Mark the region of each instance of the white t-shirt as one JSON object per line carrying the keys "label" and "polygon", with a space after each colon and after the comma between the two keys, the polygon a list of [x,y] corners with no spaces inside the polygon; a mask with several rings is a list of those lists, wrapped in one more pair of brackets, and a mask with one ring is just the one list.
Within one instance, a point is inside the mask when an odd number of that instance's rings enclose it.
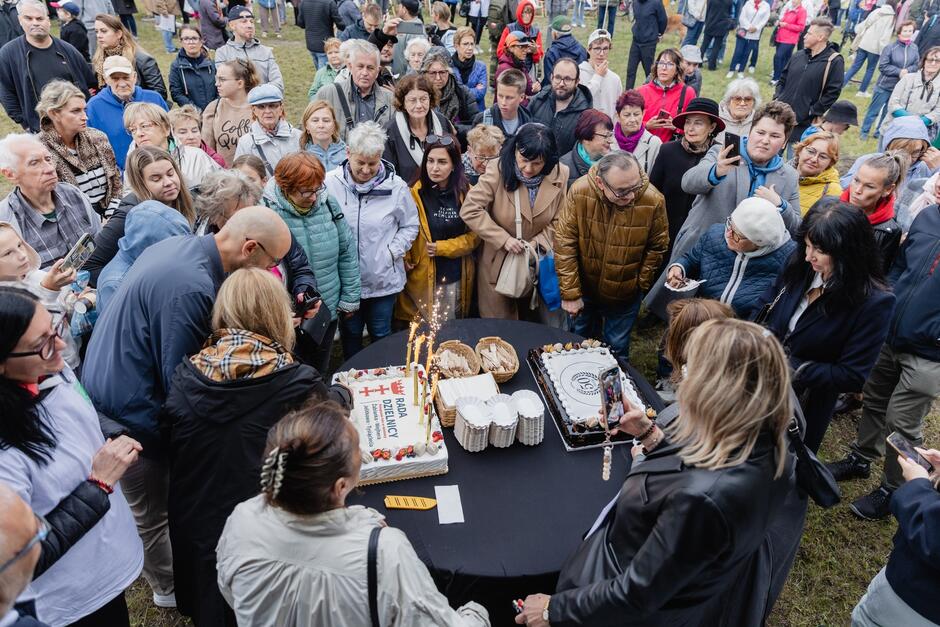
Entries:
{"label": "white t-shirt", "polygon": [[[143,550],[131,512],[119,487],[115,486],[109,511],[54,564],[24,590],[18,599],[35,601],[38,620],[51,625],[68,625],[101,608],[132,584],[142,570]],[[90,475],[93,456],[104,443],[96,411],[73,373],[67,369],[58,376],[43,382],[42,388],[52,388],[41,404],[41,412],[57,444],[48,463],[39,465],[15,448],[0,450],[0,480],[10,486],[37,514],[46,515]]]}

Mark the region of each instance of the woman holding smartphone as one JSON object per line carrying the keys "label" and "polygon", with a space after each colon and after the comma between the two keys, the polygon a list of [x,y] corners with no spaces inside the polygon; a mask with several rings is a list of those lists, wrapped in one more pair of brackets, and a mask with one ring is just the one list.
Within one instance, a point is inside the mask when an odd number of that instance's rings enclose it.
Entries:
{"label": "woman holding smartphone", "polygon": [[[562,567],[555,594],[529,594],[515,623],[529,626],[623,624],[625,608],[629,608],[629,622],[637,624],[745,624],[736,620],[739,583],[763,542],[767,530],[792,488],[792,463],[785,432],[791,416],[789,367],[781,344],[756,324],[734,320],[709,320],[693,331],[686,346],[687,372],[679,392],[680,419],[663,429],[624,399],[624,414],[617,429],[640,439],[646,458],[632,468],[616,498],[601,514],[579,548]],[[601,551],[614,554],[598,564]]]}

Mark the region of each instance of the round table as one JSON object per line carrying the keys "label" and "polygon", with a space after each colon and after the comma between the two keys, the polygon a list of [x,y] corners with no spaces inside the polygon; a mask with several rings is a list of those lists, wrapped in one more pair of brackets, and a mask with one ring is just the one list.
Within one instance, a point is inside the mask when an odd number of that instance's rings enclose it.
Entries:
{"label": "round table", "polygon": [[[510,601],[537,592],[552,593],[563,561],[572,553],[602,508],[616,495],[630,466],[629,445],[615,446],[611,481],[601,480],[602,449],[567,452],[548,411],[543,443],[531,447],[516,443],[505,449],[490,447],[479,453],[466,452],[454,438],[452,429],[443,429],[449,457],[449,472],[445,475],[367,486],[349,496],[348,503],[367,505],[386,515],[389,524],[404,531],[441,590],[455,607],[473,599],[487,607],[494,625],[510,625],[514,616]],[[488,319],[469,319],[450,322],[440,330],[437,341],[457,339],[473,348],[481,337],[499,336],[514,346],[520,361],[520,369],[510,381],[500,384],[501,393],[525,389],[539,391],[526,359],[529,349],[550,343],[583,340],[573,333],[529,322]],[[383,500],[387,494],[435,497],[434,486],[458,485],[465,522],[460,524],[439,525],[436,509],[424,511],[386,509]],[[408,332],[399,332],[367,346],[340,367],[361,369],[403,364]],[[620,364],[635,381],[641,395],[660,411],[662,403],[648,382],[627,363]]]}

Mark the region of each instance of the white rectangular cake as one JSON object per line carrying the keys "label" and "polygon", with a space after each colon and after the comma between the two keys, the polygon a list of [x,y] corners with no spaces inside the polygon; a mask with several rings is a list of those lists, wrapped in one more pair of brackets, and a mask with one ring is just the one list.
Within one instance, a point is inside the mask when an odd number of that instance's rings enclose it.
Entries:
{"label": "white rectangular cake", "polygon": [[[414,402],[414,390],[412,376],[401,366],[365,370],[351,370],[335,374],[332,380],[350,387],[354,401],[354,407],[350,415],[359,433],[363,462],[360,474],[360,485],[365,485],[448,473],[448,455],[440,425],[432,403],[430,407],[431,438],[419,408]],[[419,384],[419,405],[421,400]],[[420,371],[423,378],[423,367]]]}
{"label": "white rectangular cake", "polygon": [[[618,365],[616,359],[605,346],[585,346],[581,344],[568,349],[558,345],[542,352],[541,359],[559,400],[564,408],[567,420],[573,424],[592,428],[598,425],[601,403],[598,375],[601,370]],[[621,379],[624,391],[629,401],[634,407],[646,411],[647,407],[640,399],[632,383],[621,370]]]}

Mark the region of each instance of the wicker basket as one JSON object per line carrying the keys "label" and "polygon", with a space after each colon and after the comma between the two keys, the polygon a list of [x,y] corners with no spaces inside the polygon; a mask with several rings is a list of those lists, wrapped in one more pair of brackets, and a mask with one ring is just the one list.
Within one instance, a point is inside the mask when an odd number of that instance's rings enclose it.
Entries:
{"label": "wicker basket", "polygon": [[[490,372],[493,376],[497,383],[504,383],[508,381],[518,372],[519,366],[519,360],[516,352],[511,344],[498,337],[492,336],[480,339],[475,347],[475,351],[484,372]],[[481,356],[481,351],[493,344],[495,344],[505,349],[510,355],[512,359],[512,365],[510,371],[499,372],[487,370]]]}
{"label": "wicker basket", "polygon": [[456,407],[447,408],[439,394],[437,395],[434,402],[437,413],[442,427],[454,428],[456,419]]}
{"label": "wicker basket", "polygon": [[[435,353],[434,360],[444,378],[457,378],[476,375],[480,372],[481,366],[480,359],[473,349],[467,345],[457,340],[450,340],[439,344]],[[439,356],[444,350],[449,350],[465,358],[470,368],[470,372],[459,372],[445,369],[440,367]]]}

